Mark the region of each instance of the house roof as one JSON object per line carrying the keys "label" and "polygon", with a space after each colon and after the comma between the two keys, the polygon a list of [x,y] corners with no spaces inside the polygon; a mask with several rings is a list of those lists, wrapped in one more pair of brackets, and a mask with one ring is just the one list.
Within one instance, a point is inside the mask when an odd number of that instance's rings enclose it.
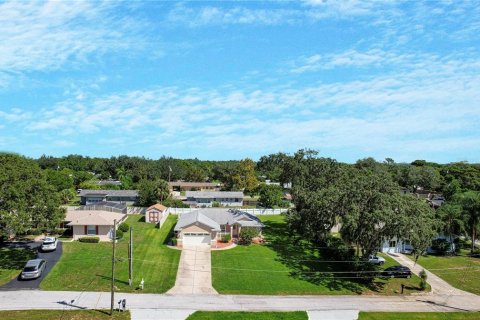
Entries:
{"label": "house roof", "polygon": [[122,184],[121,181],[117,180],[108,179],[110,180],[101,180],[97,181],[97,184],[100,185],[115,185],[119,186]]}
{"label": "house roof", "polygon": [[192,182],[180,181],[177,181],[173,182],[169,182],[169,185],[173,187],[219,187],[223,184],[219,183],[205,182]]}
{"label": "house roof", "polygon": [[138,190],[98,190],[84,189],[79,193],[80,197],[89,195],[90,196],[98,195],[99,196],[104,195],[114,197],[137,197],[138,195]]}
{"label": "house roof", "polygon": [[213,198],[239,198],[243,199],[245,197],[244,196],[243,192],[229,191],[203,191],[205,192],[199,191],[186,191],[186,197],[189,198],[201,199],[202,198],[208,199]]}
{"label": "house roof", "polygon": [[199,223],[209,227],[213,230],[216,231],[220,231],[220,224],[217,222],[206,216],[199,211],[197,211],[199,210],[188,213],[182,214],[174,229],[175,231],[179,231],[184,228],[190,225],[197,223]]}
{"label": "house roof", "polygon": [[65,221],[69,221],[68,226],[83,225],[100,225],[113,226],[115,220],[117,220],[117,223],[121,221],[127,217],[127,215],[122,213],[113,212],[100,210],[72,210],[67,212]]}
{"label": "house roof", "polygon": [[198,222],[208,226],[215,230],[220,230],[220,225],[224,225],[228,224],[232,225],[236,223],[246,227],[262,227],[264,226],[259,219],[255,216],[243,211],[235,209],[213,208],[205,208],[186,213],[181,215],[179,220],[176,225],[174,230],[179,231],[185,227]]}
{"label": "house roof", "polygon": [[156,209],[162,211],[168,210],[166,209],[168,208],[161,204],[156,203],[158,204],[155,204],[147,208],[147,212],[148,211],[152,209]]}

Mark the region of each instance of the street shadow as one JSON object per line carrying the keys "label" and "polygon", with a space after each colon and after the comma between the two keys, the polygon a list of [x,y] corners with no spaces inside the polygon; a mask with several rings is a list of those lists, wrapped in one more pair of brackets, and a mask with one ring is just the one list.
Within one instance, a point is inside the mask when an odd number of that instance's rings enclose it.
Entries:
{"label": "street shadow", "polygon": [[58,305],[59,304],[73,308],[84,310],[89,308],[86,307],[83,307],[72,304],[74,303],[74,300],[73,300],[69,302],[64,300],[65,301],[57,301]]}
{"label": "street shadow", "polygon": [[[111,276],[106,276],[97,274],[96,276],[104,280],[112,281],[110,280],[112,280]],[[115,283],[120,283],[122,284],[129,285],[128,281],[121,280],[117,278],[115,278]]]}
{"label": "street shadow", "polygon": [[[289,235],[285,224],[266,220],[263,232],[267,241],[264,245],[270,248],[276,252],[278,256],[277,260],[285,265],[293,271],[290,274],[291,277],[309,282],[316,285],[325,287],[332,291],[349,291],[354,293],[361,294],[366,287],[358,282],[350,280],[356,277],[350,271],[350,263],[346,262],[327,261],[322,257],[321,250],[310,243],[294,235]],[[340,271],[346,273],[332,274],[333,271],[337,272]]]}

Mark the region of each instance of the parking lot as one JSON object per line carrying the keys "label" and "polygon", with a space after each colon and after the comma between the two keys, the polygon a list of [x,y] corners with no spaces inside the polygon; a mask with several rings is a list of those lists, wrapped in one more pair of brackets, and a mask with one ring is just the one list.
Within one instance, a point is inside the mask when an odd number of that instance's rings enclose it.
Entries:
{"label": "parking lot", "polygon": [[40,283],[50,271],[56,263],[60,258],[62,254],[62,244],[59,240],[56,250],[51,252],[44,252],[37,250],[41,246],[41,242],[29,241],[31,242],[26,242],[10,243],[5,246],[12,247],[28,247],[34,249],[38,251],[37,257],[46,261],[46,267],[41,277],[31,280],[21,280],[19,276],[8,283],[0,287],[0,290],[11,290],[34,289],[38,289]]}

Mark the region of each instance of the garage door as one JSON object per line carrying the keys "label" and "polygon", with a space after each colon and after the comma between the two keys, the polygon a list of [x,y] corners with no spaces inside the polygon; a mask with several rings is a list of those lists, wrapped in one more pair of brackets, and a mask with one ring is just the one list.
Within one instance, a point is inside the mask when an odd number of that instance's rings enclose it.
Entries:
{"label": "garage door", "polygon": [[211,242],[211,235],[208,233],[184,233],[183,236],[183,244],[210,244]]}

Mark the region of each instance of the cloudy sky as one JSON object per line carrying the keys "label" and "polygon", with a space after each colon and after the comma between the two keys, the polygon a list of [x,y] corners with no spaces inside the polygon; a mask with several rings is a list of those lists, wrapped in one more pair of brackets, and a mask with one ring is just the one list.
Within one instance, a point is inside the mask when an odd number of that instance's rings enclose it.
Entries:
{"label": "cloudy sky", "polygon": [[380,160],[390,157],[399,162],[423,159],[439,162],[463,161],[480,162],[480,1],[344,1],[312,0],[308,1],[154,2],[0,1],[0,150],[17,152],[29,156],[79,154],[92,156],[135,155],[157,158],[163,155],[183,158],[218,159],[258,158],[263,155],[281,151],[290,153],[300,148],[316,149],[323,155],[347,162],[370,156]]}

